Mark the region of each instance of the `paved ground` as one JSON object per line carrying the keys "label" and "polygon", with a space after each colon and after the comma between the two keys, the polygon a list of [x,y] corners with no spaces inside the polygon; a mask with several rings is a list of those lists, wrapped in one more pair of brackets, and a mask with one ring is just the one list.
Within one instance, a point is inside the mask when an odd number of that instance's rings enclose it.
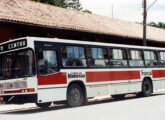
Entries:
{"label": "paved ground", "polygon": [[[110,98],[101,98],[102,100],[99,98],[90,101],[93,101],[87,104],[87,105],[75,108],[69,108],[65,105],[53,106],[47,109],[41,109],[36,107],[35,104],[15,105],[0,105],[0,109],[1,113],[0,116],[0,120],[22,120],[20,119],[27,120],[78,120],[165,120],[165,94],[154,94],[153,96],[145,98],[129,97],[123,100],[114,100],[109,97]],[[2,112],[2,111],[6,111],[7,112]]]}

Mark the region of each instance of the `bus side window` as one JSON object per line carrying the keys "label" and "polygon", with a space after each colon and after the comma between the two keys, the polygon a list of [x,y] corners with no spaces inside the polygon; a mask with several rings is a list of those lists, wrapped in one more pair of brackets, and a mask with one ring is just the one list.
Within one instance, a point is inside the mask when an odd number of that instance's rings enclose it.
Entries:
{"label": "bus side window", "polygon": [[127,67],[128,66],[126,54],[126,50],[122,49],[109,49],[110,61],[110,65],[113,67]]}
{"label": "bus side window", "polygon": [[142,51],[140,50],[129,50],[128,53],[129,63],[131,67],[143,67],[144,65],[143,57],[142,56]]}
{"label": "bus side window", "polygon": [[105,48],[89,48],[87,49],[88,53],[88,62],[89,66],[94,67],[108,67],[109,66],[108,62],[108,58],[107,49]]}
{"label": "bus side window", "polygon": [[159,64],[157,59],[156,52],[154,51],[144,51],[144,55],[145,63],[147,67],[156,66],[160,65]]}
{"label": "bus side window", "polygon": [[165,66],[165,52],[159,52],[158,56],[159,55],[160,66]]}
{"label": "bus side window", "polygon": [[88,66],[86,64],[85,52],[84,47],[72,46],[62,46],[62,65],[65,67],[84,67]]}
{"label": "bus side window", "polygon": [[54,50],[42,50],[42,52],[41,50],[39,54],[38,52],[38,70],[40,75],[43,75],[55,73],[58,71],[57,54],[58,53]]}

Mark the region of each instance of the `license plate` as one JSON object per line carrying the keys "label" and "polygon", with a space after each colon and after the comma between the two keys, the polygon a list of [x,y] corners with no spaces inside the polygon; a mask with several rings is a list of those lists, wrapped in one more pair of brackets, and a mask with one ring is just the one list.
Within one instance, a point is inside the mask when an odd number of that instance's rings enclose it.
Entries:
{"label": "license plate", "polygon": [[3,101],[3,97],[0,97],[0,102]]}

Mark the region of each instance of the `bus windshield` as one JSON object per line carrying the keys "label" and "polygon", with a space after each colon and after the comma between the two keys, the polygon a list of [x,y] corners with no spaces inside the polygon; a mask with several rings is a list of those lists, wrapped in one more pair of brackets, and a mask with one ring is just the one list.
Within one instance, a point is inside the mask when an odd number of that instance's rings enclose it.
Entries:
{"label": "bus windshield", "polygon": [[0,80],[10,79],[19,78],[34,76],[35,75],[35,71],[34,58],[33,51],[29,49],[25,49],[27,50],[21,50],[8,53],[2,54],[0,56]]}

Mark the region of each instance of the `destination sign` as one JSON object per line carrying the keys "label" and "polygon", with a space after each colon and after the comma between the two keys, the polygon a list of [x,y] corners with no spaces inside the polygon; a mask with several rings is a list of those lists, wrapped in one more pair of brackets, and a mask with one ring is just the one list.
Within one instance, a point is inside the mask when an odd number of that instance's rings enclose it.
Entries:
{"label": "destination sign", "polygon": [[26,39],[22,39],[22,40],[13,41],[13,42],[6,43],[2,45],[0,45],[0,52],[2,52],[11,50],[20,48],[28,46],[27,45],[27,40]]}

